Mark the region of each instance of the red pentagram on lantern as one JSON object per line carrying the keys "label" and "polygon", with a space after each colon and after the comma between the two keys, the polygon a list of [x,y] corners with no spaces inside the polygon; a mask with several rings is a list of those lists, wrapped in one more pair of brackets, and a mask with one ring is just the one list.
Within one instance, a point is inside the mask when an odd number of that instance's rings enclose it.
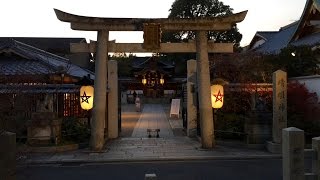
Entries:
{"label": "red pentagram on lantern", "polygon": [[222,97],[223,99],[223,94],[221,94],[220,90],[219,90],[217,95],[212,95],[215,96],[216,99],[215,102],[221,101],[222,103],[223,101]]}

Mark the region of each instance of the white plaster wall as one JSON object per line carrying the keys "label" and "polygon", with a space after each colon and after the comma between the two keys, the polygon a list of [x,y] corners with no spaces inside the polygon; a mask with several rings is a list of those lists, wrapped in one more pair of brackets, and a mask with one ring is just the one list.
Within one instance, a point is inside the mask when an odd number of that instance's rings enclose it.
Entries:
{"label": "white plaster wall", "polygon": [[296,80],[300,83],[305,85],[305,86],[309,91],[311,93],[316,92],[318,97],[318,102],[320,102],[320,97],[319,99],[320,93],[320,75],[316,75],[312,76],[307,76],[292,78],[289,79],[289,81],[293,81]]}

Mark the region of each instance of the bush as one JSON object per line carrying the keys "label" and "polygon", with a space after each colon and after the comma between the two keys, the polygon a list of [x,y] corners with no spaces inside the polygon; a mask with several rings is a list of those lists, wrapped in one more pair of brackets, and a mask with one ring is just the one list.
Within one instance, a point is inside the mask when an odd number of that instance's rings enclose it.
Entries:
{"label": "bush", "polygon": [[226,139],[241,139],[245,136],[243,136],[244,130],[244,120],[245,114],[250,108],[250,104],[249,99],[250,101],[250,95],[248,92],[242,91],[237,91],[233,92],[229,91],[225,91],[224,106],[220,109],[216,111],[217,115],[217,119],[214,120],[215,128],[214,126],[215,131],[215,135],[217,138]]}
{"label": "bush", "polygon": [[79,123],[78,119],[74,117],[69,117],[71,118],[65,118],[62,122],[62,133],[63,141],[70,141],[76,143],[80,143],[89,141],[90,135],[90,131],[86,125]]}
{"label": "bush", "polygon": [[296,128],[302,129],[308,134],[319,134],[320,130],[319,123],[320,111],[318,103],[317,105],[318,99],[316,93],[310,93],[306,87],[298,82],[292,82],[288,84],[288,92],[287,96],[288,100],[287,102],[288,110],[287,108],[288,114],[288,126],[298,127]]}
{"label": "bush", "polygon": [[215,124],[215,135],[217,138],[226,139],[243,139],[244,137],[244,133],[243,135],[244,129],[244,123],[245,119],[243,115],[235,113],[230,112],[228,113],[217,112],[217,120],[216,118],[214,122]]}

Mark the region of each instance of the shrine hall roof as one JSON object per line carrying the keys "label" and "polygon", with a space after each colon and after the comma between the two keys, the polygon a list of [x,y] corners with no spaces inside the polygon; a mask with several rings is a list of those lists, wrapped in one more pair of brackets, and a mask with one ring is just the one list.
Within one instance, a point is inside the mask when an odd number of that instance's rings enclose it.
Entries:
{"label": "shrine hall roof", "polygon": [[65,58],[48,52],[18,41],[11,38],[1,38],[0,43],[0,74],[5,75],[28,75],[47,74],[51,74],[59,72],[63,72],[72,76],[77,77],[82,77],[86,76],[90,73],[90,77],[94,78],[94,73],[90,71],[73,64],[71,64],[69,60]]}
{"label": "shrine hall roof", "polygon": [[275,54],[279,53],[281,49],[287,47],[290,41],[290,40],[296,29],[298,24],[299,23],[295,22],[282,28],[277,32],[270,33],[265,33],[257,32],[257,34],[262,34],[262,37],[264,34],[265,39],[265,43],[254,49],[254,51],[263,53],[268,54]]}
{"label": "shrine hall roof", "polygon": [[318,44],[320,41],[320,32],[318,33],[312,34],[308,36],[306,36],[291,43],[289,44],[296,46],[307,45],[312,46]]}
{"label": "shrine hall roof", "polygon": [[[135,57],[132,62],[132,67],[135,68],[147,68],[149,65],[149,61],[150,61],[152,57]],[[165,62],[161,60],[157,60],[158,66],[159,66],[166,69],[174,68],[173,64],[169,62]]]}
{"label": "shrine hall roof", "polygon": [[253,51],[258,52],[265,54],[276,54],[280,53],[281,49],[282,49],[291,45],[294,46],[298,46],[305,45],[314,46],[320,43],[320,33],[319,29],[320,25],[320,0],[307,0],[305,5],[304,10],[299,20],[281,28],[279,31],[271,32],[257,32],[251,42],[249,46],[249,51]]}

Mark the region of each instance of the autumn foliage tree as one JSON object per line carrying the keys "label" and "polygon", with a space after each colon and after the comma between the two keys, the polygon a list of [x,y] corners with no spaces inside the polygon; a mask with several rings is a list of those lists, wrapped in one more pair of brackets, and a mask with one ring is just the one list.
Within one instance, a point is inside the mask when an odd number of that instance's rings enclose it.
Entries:
{"label": "autumn foliage tree", "polygon": [[319,125],[320,115],[320,108],[318,102],[318,98],[316,93],[310,93],[303,83],[302,84],[296,81],[297,82],[292,82],[288,84],[288,92],[287,90],[288,96],[287,100],[288,112],[288,126],[293,126],[304,130],[308,134],[315,134],[319,135],[320,129]]}

